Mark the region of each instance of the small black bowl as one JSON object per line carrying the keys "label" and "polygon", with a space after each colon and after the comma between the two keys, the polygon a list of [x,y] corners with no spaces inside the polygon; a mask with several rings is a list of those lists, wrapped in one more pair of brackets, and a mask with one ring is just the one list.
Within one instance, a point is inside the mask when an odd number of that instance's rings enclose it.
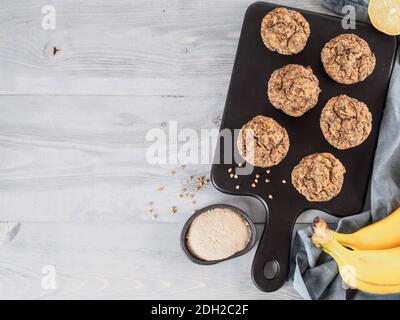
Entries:
{"label": "small black bowl", "polygon": [[[228,260],[235,258],[244,254],[250,251],[256,242],[256,238],[257,233],[255,225],[249,215],[240,209],[236,207],[230,205],[220,204],[215,204],[203,208],[199,210],[190,217],[187,221],[183,227],[181,234],[180,241],[182,249],[187,257],[193,262],[197,264],[204,265],[211,265]],[[225,208],[230,209],[236,213],[242,216],[249,224],[251,231],[251,237],[249,242],[247,246],[242,250],[227,258],[217,260],[209,261],[203,260],[198,258],[192,254],[190,250],[187,246],[187,233],[191,224],[196,217],[202,214],[207,211],[216,208]]]}

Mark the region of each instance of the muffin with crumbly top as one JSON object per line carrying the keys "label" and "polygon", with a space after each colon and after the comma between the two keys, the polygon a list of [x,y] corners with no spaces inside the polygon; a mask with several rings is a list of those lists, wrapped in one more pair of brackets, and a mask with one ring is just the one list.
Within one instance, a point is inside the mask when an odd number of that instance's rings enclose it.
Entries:
{"label": "muffin with crumbly top", "polygon": [[274,107],[293,117],[299,117],[311,109],[317,104],[319,95],[321,91],[318,78],[315,76],[311,67],[305,67],[295,64],[289,64],[273,72],[268,83],[268,96],[269,100]]}
{"label": "muffin with crumbly top", "polygon": [[332,98],[327,102],[321,113],[320,121],[320,125],[323,135],[330,144],[340,150],[343,150],[356,147],[363,143],[367,139],[371,132],[372,128],[372,115],[366,104],[346,95],[341,95]]}
{"label": "muffin with crumbly top", "polygon": [[276,8],[268,13],[262,20],[261,29],[261,37],[264,44],[269,50],[278,52],[279,54],[286,55],[293,55],[302,51],[305,47],[310,34],[310,26],[306,19],[299,12],[283,8]]}
{"label": "muffin with crumbly top", "polygon": [[343,34],[334,38],[327,43],[325,45],[321,53],[321,59],[325,70],[330,77],[337,82],[343,84],[352,84],[363,81],[373,72],[376,64],[376,59],[368,44],[365,40],[354,34]]}
{"label": "muffin with crumbly top", "polygon": [[341,191],[344,180],[344,175],[346,170],[343,164],[335,156],[330,153],[316,153],[303,158],[300,162],[293,170],[291,175],[292,183],[296,190],[306,198],[309,202],[326,202],[337,196]]}
{"label": "muffin with crumbly top", "polygon": [[289,137],[286,129],[273,119],[262,115],[258,115],[244,125],[240,131],[237,142],[239,152],[246,161],[255,166],[264,168],[273,166],[279,164],[286,156],[290,146]]}

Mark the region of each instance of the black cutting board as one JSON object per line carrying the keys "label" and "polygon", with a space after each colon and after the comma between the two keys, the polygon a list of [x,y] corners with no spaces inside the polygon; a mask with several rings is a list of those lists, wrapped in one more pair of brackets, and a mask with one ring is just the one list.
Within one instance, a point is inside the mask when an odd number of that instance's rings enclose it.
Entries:
{"label": "black cutting board", "polygon": [[[211,177],[214,187],[225,193],[237,195],[249,195],[257,198],[267,207],[268,219],[255,256],[252,268],[253,281],[259,289],[270,292],[279,289],[287,278],[291,239],[294,224],[299,214],[308,209],[319,209],[339,217],[355,214],[361,211],[366,197],[379,130],[396,49],[396,38],[384,35],[368,24],[357,23],[355,30],[344,30],[341,25],[341,18],[295,9],[303,14],[310,24],[311,32],[306,48],[299,54],[292,56],[284,56],[268,50],[261,41],[260,30],[262,18],[278,5],[258,2],[250,6],[245,15],[223,116],[221,128],[231,130],[240,128],[257,114],[272,117],[287,129],[290,139],[290,149],[285,159],[278,165],[271,168],[271,173],[267,174],[265,169],[255,168],[254,174],[241,176],[236,179],[229,178],[228,168],[236,167],[233,155],[222,157],[223,164],[213,163]],[[373,116],[373,129],[367,140],[361,145],[352,149],[341,151],[334,148],[324,139],[319,124],[321,109],[329,99],[340,94],[346,94],[367,104]],[[272,106],[267,99],[267,82],[273,71],[289,63],[311,66],[320,83],[321,90],[318,105],[300,118],[294,118],[286,115]],[[363,82],[351,85],[341,85],[332,80],[324,71],[320,58],[320,53],[325,43],[334,37],[344,33],[353,33],[359,35],[368,42],[376,57],[376,67],[372,75]],[[347,170],[341,193],[329,202],[310,203],[293,188],[290,177],[292,169],[304,157],[315,152],[331,152],[343,163]],[[220,139],[216,150],[233,145],[236,152],[236,141],[231,142],[227,139]],[[261,175],[256,188],[251,187],[256,173]],[[268,175],[270,183],[263,182]],[[236,184],[240,184],[240,190],[235,189]],[[273,195],[273,199],[268,198],[269,193]],[[281,181],[286,180],[286,184]]]}

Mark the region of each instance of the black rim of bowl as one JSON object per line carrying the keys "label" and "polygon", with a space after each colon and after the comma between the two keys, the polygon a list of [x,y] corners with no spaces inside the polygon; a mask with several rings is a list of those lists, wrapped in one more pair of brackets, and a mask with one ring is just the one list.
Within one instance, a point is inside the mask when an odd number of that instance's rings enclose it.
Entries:
{"label": "black rim of bowl", "polygon": [[[240,209],[231,205],[223,204],[215,204],[203,208],[197,211],[190,217],[184,225],[181,234],[180,241],[182,249],[187,257],[193,262],[200,265],[212,265],[218,263],[238,257],[248,252],[252,249],[256,242],[256,235],[257,233],[255,225],[251,218],[247,213]],[[194,219],[205,212],[212,209],[216,209],[217,208],[223,208],[230,209],[236,213],[242,216],[249,224],[251,231],[251,236],[248,245],[242,250],[229,257],[223,259],[208,261],[195,257],[187,246],[187,239],[186,237],[190,226]]]}

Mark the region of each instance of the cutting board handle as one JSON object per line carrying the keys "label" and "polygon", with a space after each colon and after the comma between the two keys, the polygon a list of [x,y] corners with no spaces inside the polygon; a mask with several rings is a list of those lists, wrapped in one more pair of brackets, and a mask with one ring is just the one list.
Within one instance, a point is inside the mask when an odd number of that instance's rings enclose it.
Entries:
{"label": "cutting board handle", "polygon": [[293,217],[292,221],[288,221],[287,213],[274,212],[272,215],[270,210],[269,213],[268,222],[261,238],[253,261],[252,270],[252,278],[255,285],[261,290],[267,292],[272,292],[278,290],[285,282],[287,278],[289,267],[289,262],[291,242],[293,227],[297,217],[297,215]]}

